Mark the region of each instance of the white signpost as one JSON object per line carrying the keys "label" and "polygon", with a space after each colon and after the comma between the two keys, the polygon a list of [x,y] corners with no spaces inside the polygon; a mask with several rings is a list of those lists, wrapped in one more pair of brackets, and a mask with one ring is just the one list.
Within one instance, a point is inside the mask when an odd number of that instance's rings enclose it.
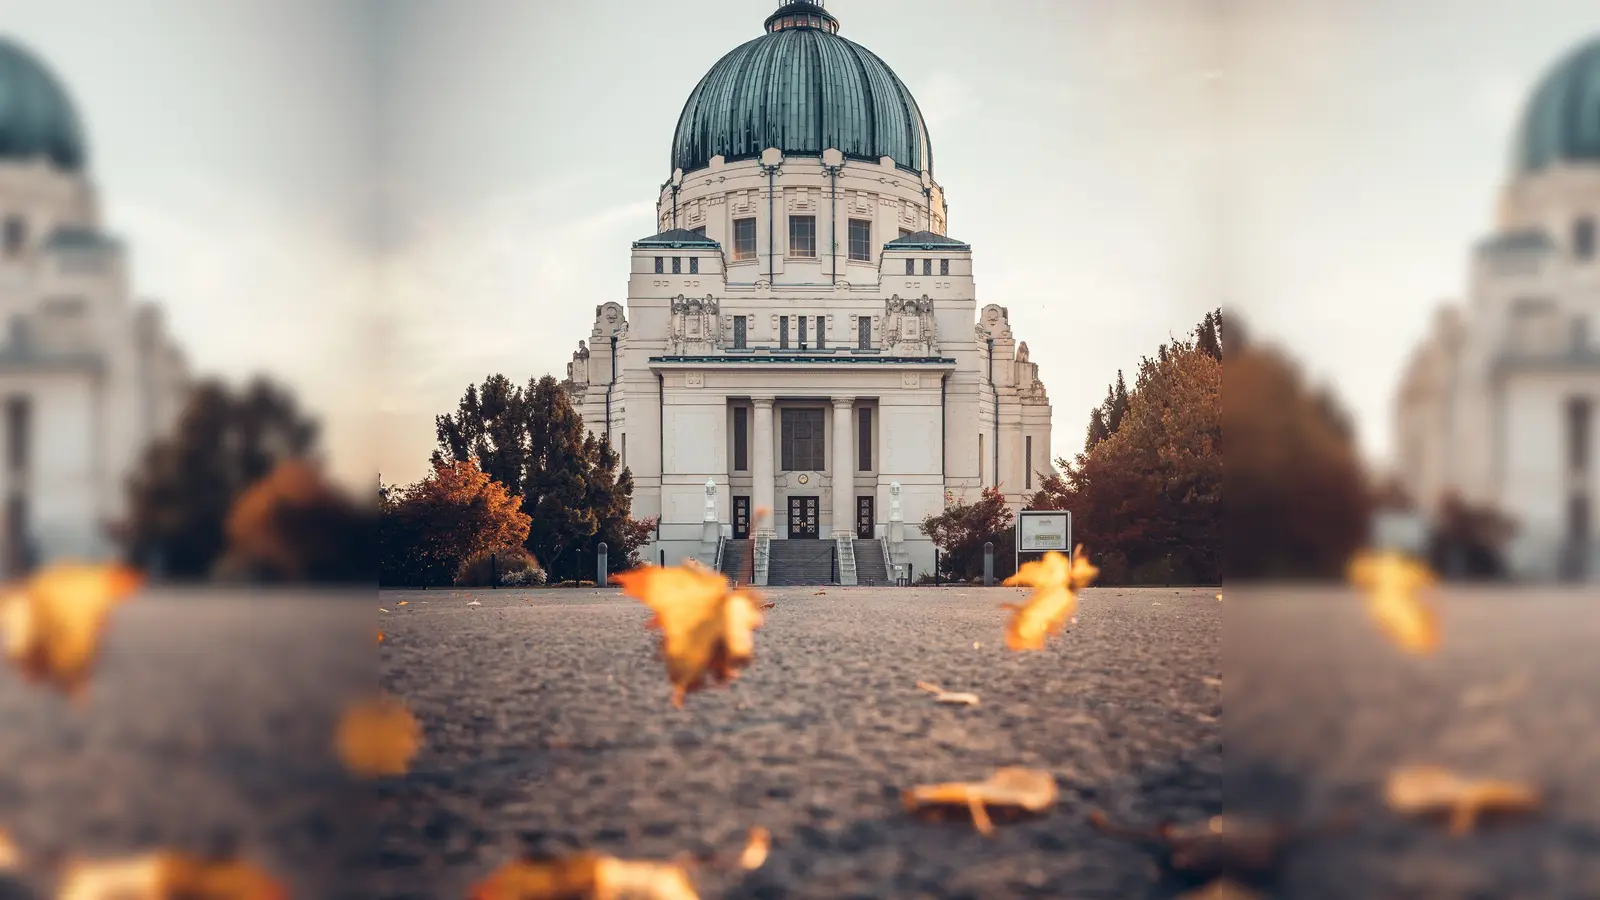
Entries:
{"label": "white signpost", "polygon": [[1070,511],[1048,510],[1031,511],[1025,510],[1019,513],[1017,539],[1015,543],[1015,566],[1020,568],[1020,556],[1022,552],[1039,553],[1055,551],[1071,554],[1071,515]]}

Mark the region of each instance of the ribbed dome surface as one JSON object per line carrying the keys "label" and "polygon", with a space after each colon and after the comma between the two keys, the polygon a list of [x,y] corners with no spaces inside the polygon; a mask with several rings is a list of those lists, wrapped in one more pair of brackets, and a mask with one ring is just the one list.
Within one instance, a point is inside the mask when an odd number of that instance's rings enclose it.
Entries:
{"label": "ribbed dome surface", "polygon": [[[739,46],[716,63],[691,93],[680,117],[673,142],[672,166],[687,172],[706,167],[713,156],[721,155],[730,161],[757,157],[766,147],[775,147],[788,154],[817,155],[832,146],[852,158],[875,161],[887,155],[902,167],[915,171],[932,171],[932,156],[925,122],[910,92],[883,61],[862,46],[836,35],[837,22],[809,3],[790,3],[768,20],[769,33]],[[824,27],[801,24],[820,15]]]}
{"label": "ribbed dome surface", "polygon": [[0,36],[0,159],[31,159],[45,156],[62,168],[75,171],[85,167],[87,154],[78,120],[69,96],[45,66],[23,47],[9,39]]}
{"label": "ribbed dome surface", "polygon": [[1600,163],[1600,35],[1589,40],[1561,59],[1543,79],[1533,93],[1524,113],[1516,149],[1518,171],[1523,174],[1535,172],[1556,163]]}

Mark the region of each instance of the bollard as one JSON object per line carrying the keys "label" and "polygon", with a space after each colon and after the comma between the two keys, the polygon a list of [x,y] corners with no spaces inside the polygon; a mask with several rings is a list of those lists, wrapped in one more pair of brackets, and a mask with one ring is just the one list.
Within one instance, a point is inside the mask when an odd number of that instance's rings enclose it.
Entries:
{"label": "bollard", "polygon": [[490,557],[491,577],[491,589],[498,589],[497,553],[491,553]]}
{"label": "bollard", "polygon": [[983,569],[983,583],[985,587],[993,586],[994,582],[993,572],[994,566],[994,546],[993,542],[986,542],[984,546]]}
{"label": "bollard", "polygon": [[665,568],[665,552],[664,548],[660,550],[660,565]]}
{"label": "bollard", "polygon": [[936,547],[934,551],[934,572],[935,586],[941,586],[941,578],[939,562],[939,549]]}
{"label": "bollard", "polygon": [[599,542],[597,549],[597,577],[595,583],[597,587],[605,586],[608,582],[608,546],[606,542]]}
{"label": "bollard", "polygon": [[914,565],[908,561],[906,568],[907,573],[906,582],[906,586],[914,586],[915,582]]}

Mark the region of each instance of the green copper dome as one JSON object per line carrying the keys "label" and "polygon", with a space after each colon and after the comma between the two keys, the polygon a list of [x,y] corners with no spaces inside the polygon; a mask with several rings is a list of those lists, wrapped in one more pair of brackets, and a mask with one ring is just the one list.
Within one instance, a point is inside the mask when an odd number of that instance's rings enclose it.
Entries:
{"label": "green copper dome", "polygon": [[774,147],[792,155],[820,155],[824,149],[837,148],[848,157],[876,162],[886,155],[906,170],[932,171],[932,157],[925,121],[908,89],[882,60],[863,47],[838,36],[838,21],[817,3],[801,0],[785,4],[766,20],[767,34],[741,45],[718,61],[693,90],[679,119],[672,147],[672,167],[688,172],[706,167],[713,156],[721,155],[728,161],[758,157],[765,148]]}
{"label": "green copper dome", "polygon": [[1557,63],[1538,85],[1524,113],[1516,149],[1518,174],[1533,173],[1553,164],[1578,162],[1600,164],[1600,37],[1595,37],[1580,46]]}
{"label": "green copper dome", "polygon": [[64,170],[75,171],[84,168],[87,154],[76,114],[68,94],[43,64],[24,48],[8,38],[0,37],[0,160],[48,158]]}

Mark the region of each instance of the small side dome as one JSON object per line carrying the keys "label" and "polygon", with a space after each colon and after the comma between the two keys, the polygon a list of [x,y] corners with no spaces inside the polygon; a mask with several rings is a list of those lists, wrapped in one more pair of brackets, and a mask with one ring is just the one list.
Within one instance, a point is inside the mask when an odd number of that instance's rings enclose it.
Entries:
{"label": "small side dome", "polygon": [[70,98],[59,82],[46,66],[18,43],[0,36],[0,160],[26,160],[45,157],[64,170],[80,172],[87,164],[87,153],[78,118]]}
{"label": "small side dome", "polygon": [[1517,138],[1515,167],[1519,175],[1530,174],[1559,163],[1600,164],[1600,35],[1591,38],[1561,59],[1545,76],[1534,91],[1524,112]]}

